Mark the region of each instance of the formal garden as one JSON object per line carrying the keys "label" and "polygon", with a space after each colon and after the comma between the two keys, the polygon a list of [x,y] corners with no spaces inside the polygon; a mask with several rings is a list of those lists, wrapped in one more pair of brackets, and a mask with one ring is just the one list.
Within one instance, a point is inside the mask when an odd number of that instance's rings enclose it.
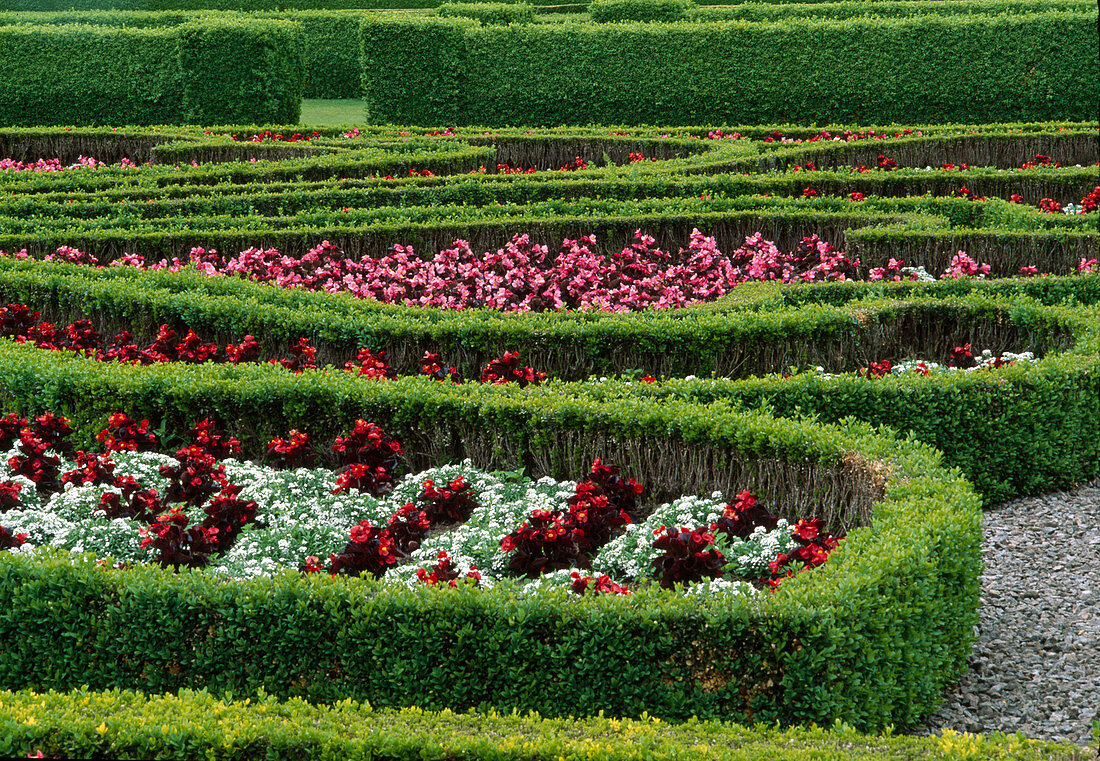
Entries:
{"label": "formal garden", "polygon": [[1100,86],[1096,4],[1079,0],[835,0],[698,5],[690,0],[605,0],[563,5],[415,0],[0,0],[0,723],[0,756],[59,758],[564,760],[569,759],[986,759],[1086,761],[1100,751],[1100,365]]}

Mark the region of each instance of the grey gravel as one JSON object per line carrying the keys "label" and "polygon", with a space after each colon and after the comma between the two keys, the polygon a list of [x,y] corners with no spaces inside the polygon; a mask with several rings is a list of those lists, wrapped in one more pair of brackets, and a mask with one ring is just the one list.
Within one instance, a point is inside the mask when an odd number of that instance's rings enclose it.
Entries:
{"label": "grey gravel", "polygon": [[1099,480],[1068,492],[1055,492],[1005,503],[986,511],[983,521],[983,571],[978,636],[966,674],[947,694],[945,705],[924,724],[921,734],[946,728],[972,732],[1021,732],[1028,737],[1088,746],[1092,738],[1091,722],[1100,720],[1100,484]]}

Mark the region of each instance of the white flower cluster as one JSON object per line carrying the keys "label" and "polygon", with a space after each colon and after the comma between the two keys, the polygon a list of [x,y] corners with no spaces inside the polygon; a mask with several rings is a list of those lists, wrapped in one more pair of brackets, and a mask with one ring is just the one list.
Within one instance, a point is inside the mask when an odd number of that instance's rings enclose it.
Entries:
{"label": "white flower cluster", "polygon": [[[462,577],[475,568],[481,575],[480,586],[486,589],[507,576],[508,554],[500,550],[501,539],[519,527],[534,510],[566,510],[577,483],[544,477],[536,481],[516,481],[514,476],[477,471],[470,461],[430,469],[401,479],[390,494],[380,498],[352,491],[334,495],[335,475],[325,468],[280,471],[230,458],[222,460],[228,481],[241,487],[240,498],[258,502],[256,521],[245,526],[227,554],[211,559],[210,571],[229,577],[267,576],[299,566],[308,555],[316,555],[323,561],[346,546],[351,528],[364,519],[383,527],[398,508],[416,499],[426,478],[441,486],[462,475],[469,484],[478,504],[468,521],[455,527],[436,527],[402,564],[391,569],[384,578],[396,584],[417,585],[417,568],[432,569],[444,550]],[[22,552],[33,552],[33,546],[48,545],[131,563],[151,561],[152,550],[140,548],[139,523],[123,518],[108,520],[99,509],[102,494],[121,490],[103,485],[67,486],[63,491],[40,500],[31,480],[5,473],[5,479],[22,484],[21,507],[4,514],[3,524],[13,532],[29,534]],[[654,531],[663,526],[694,528],[708,525],[720,517],[725,504],[720,492],[707,497],[686,496],[658,508],[642,524],[631,524],[596,555],[589,576],[605,574],[619,581],[649,577],[659,551],[653,549]],[[754,534],[749,541],[723,542],[733,573],[760,576],[771,559],[792,540],[785,522],[779,530]],[[159,467],[178,465],[178,460],[160,453],[112,452],[116,476],[131,476],[144,488],[164,493],[168,481],[159,474]],[[572,569],[550,573],[525,585],[524,589],[569,588]],[[748,593],[751,585],[717,579],[696,589],[695,593]],[[187,510],[196,524],[205,516],[201,507]],[[75,468],[75,463],[63,458],[61,472]]]}
{"label": "white flower cluster", "polygon": [[1027,364],[1036,362],[1033,352],[1025,352],[1019,353],[1005,352],[995,356],[991,350],[985,349],[981,354],[974,357],[977,364],[970,368],[964,368],[945,366],[938,363],[921,360],[902,360],[892,366],[891,372],[896,375],[908,375],[927,370],[929,374],[962,371],[972,372],[978,370],[994,368],[999,360],[1002,364],[1009,363]]}

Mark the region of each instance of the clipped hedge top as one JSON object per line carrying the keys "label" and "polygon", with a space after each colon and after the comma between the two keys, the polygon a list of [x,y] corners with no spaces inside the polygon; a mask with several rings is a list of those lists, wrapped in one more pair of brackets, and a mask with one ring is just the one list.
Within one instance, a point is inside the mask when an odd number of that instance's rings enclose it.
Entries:
{"label": "clipped hedge top", "polygon": [[[601,247],[628,246],[639,227],[669,252],[685,247],[693,227],[715,237],[721,250],[732,251],[758,231],[788,251],[812,233],[874,268],[895,258],[938,275],[960,248],[992,266],[1001,277],[1030,264],[1059,275],[1070,271],[1100,243],[1093,214],[1049,214],[1034,206],[1042,196],[1077,204],[1095,185],[1095,157],[1094,127],[1084,124],[1035,124],[986,127],[878,128],[892,137],[850,140],[815,139],[816,129],[779,127],[783,136],[802,143],[782,143],[771,128],[682,129],[634,128],[485,131],[382,127],[352,131],[250,126],[199,130],[0,130],[0,156],[23,162],[55,157],[67,164],[90,154],[111,166],[60,172],[0,172],[0,250],[48,254],[64,244],[88,251],[105,263],[129,251],[153,259],[183,256],[193,245],[232,253],[255,245],[299,255],[327,238],[351,255],[383,256],[395,243],[412,245],[419,256],[430,256],[463,238],[477,251],[494,250],[521,232],[554,248],[564,238],[595,234]],[[1040,153],[1063,165],[1019,168]],[[533,174],[494,173],[498,166],[541,169]],[[874,169],[883,154],[898,162],[899,169]],[[957,196],[960,188],[989,197],[984,203]],[[588,166],[575,171],[555,171],[579,159]],[[123,158],[142,165],[134,169],[117,165]],[[743,139],[718,138],[739,131]],[[1014,193],[1027,203],[1008,203]]]}
{"label": "clipped hedge top", "polygon": [[71,752],[71,742],[79,742],[80,751],[127,757],[185,758],[172,752],[174,747],[219,747],[229,759],[261,752],[269,759],[321,758],[324,751],[346,759],[386,757],[403,761],[438,755],[457,761],[553,758],[574,761],[649,761],[693,758],[702,761],[746,761],[765,757],[779,761],[907,761],[914,758],[995,758],[1004,761],[1085,761],[1089,751],[1064,745],[1012,737],[972,735],[949,730],[932,737],[867,737],[840,722],[827,730],[816,726],[780,729],[711,722],[667,724],[654,719],[544,719],[536,714],[462,713],[380,709],[350,701],[320,707],[297,699],[280,702],[262,693],[256,698],[220,701],[206,693],[182,689],[178,695],[149,696],[129,691],[96,692],[83,689],[66,693],[25,691],[0,693],[0,713],[9,723],[17,751]]}

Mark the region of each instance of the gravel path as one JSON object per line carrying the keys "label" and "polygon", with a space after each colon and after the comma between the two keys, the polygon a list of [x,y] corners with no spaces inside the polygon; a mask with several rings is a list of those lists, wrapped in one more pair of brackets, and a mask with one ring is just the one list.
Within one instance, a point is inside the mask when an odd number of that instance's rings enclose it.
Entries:
{"label": "gravel path", "polygon": [[970,668],[939,711],[926,722],[925,731],[946,727],[968,732],[1022,732],[1026,737],[1090,745],[1092,721],[1100,721],[1100,480],[1070,492],[1056,492],[999,505],[986,512],[983,523],[985,569],[982,580],[979,637],[969,662]]}

